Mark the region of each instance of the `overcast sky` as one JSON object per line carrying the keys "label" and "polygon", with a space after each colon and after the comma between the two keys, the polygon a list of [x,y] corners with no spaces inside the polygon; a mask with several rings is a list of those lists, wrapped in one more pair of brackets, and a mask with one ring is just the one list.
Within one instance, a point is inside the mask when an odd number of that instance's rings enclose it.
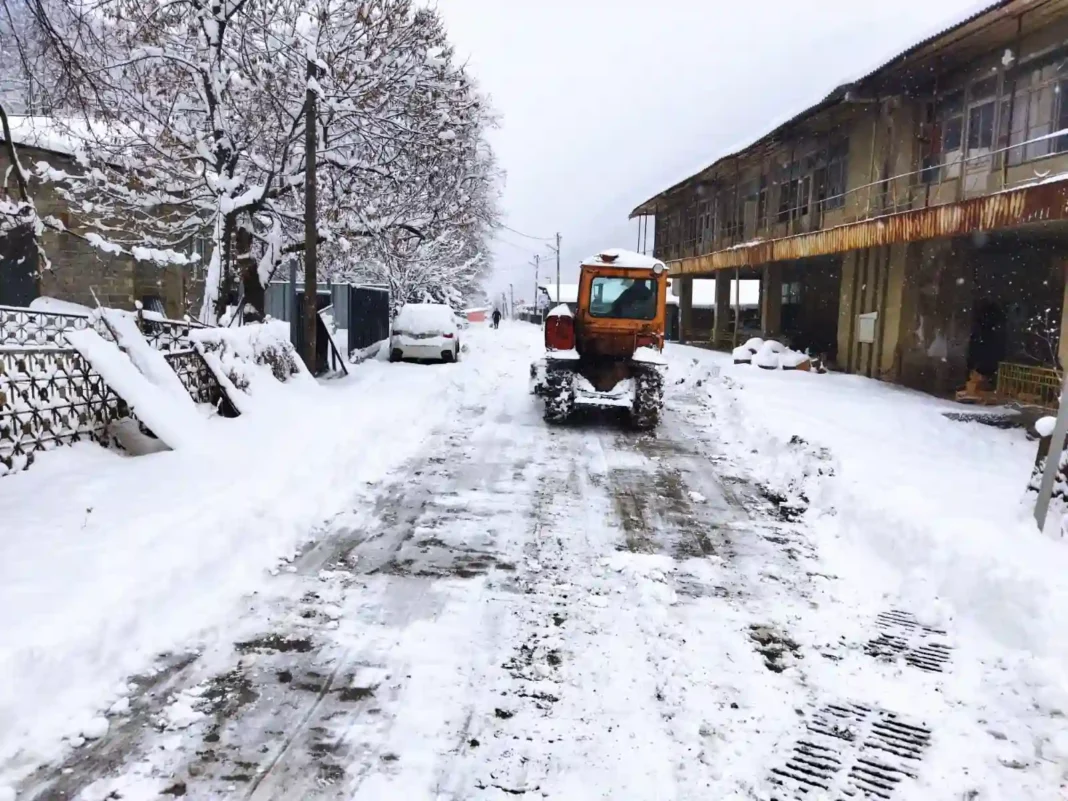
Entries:
{"label": "overcast sky", "polygon": [[[491,141],[507,177],[502,202],[506,225],[533,236],[563,235],[562,275],[574,281],[579,261],[605,247],[637,247],[637,223],[626,216],[641,201],[761,135],[843,83],[874,68],[906,47],[988,4],[974,0],[436,0],[451,37],[501,117]],[[530,300],[534,283],[533,254],[542,253],[542,281],[555,280],[554,258],[543,244],[503,231],[495,245],[494,290],[514,283],[516,300]]]}

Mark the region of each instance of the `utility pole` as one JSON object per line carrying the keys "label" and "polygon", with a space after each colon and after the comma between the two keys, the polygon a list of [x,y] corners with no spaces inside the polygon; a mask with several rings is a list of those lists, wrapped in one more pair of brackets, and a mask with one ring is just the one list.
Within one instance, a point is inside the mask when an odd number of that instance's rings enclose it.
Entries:
{"label": "utility pole", "polygon": [[561,236],[558,231],[556,234],[556,246],[555,250],[556,260],[556,270],[557,298],[558,302],[562,302],[561,291],[560,261],[561,259]]}
{"label": "utility pole", "polygon": [[535,268],[535,280],[534,291],[533,310],[536,315],[538,312],[539,290],[540,270],[540,255],[535,255],[533,265]]}
{"label": "utility pole", "polygon": [[307,63],[308,86],[306,92],[305,123],[306,127],[305,148],[306,167],[305,172],[305,238],[304,261],[305,278],[304,299],[304,360],[310,372],[316,373],[317,261],[317,193],[316,162],[317,141],[316,124],[317,113],[315,92],[312,81],[317,75],[317,68],[310,58]]}

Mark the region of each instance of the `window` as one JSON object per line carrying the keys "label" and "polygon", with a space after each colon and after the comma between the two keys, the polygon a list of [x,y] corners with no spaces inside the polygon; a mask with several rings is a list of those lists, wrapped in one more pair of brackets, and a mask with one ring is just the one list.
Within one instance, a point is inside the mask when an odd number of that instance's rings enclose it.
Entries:
{"label": "window", "polygon": [[721,234],[724,239],[733,239],[741,233],[743,216],[739,212],[739,207],[744,208],[744,198],[736,187],[728,187],[720,195],[720,205],[723,212]]}
{"label": "window", "polygon": [[759,183],[759,190],[756,217],[756,226],[758,230],[764,228],[767,223],[768,189],[768,181],[766,176],[761,176]]}
{"label": "window", "polygon": [[600,276],[594,278],[591,285],[590,313],[592,317],[625,319],[651,320],[656,316],[657,306],[657,283],[654,279],[643,280],[610,276]]}
{"label": "window", "polygon": [[945,121],[942,144],[942,153],[948,153],[961,150],[963,134],[963,116],[956,116]]}
{"label": "window", "polygon": [[1008,145],[1018,145],[1009,152],[1009,163],[1014,165],[1068,150],[1068,136],[1053,138],[1041,138],[1065,127],[1068,122],[1068,104],[1064,101],[1068,88],[1068,60],[1062,52],[1045,59],[1045,63],[1029,65],[1013,76],[1014,87],[1011,120],[1008,119],[1008,96],[1002,100],[1004,110],[1002,128],[1007,131]]}
{"label": "window", "polygon": [[995,102],[991,101],[981,105],[973,106],[969,112],[968,137],[968,150],[989,149],[993,147],[994,134]]}
{"label": "window", "polygon": [[800,303],[801,287],[800,282],[796,281],[794,282],[784,282],[781,287],[782,291],[782,296],[781,300],[783,305],[795,305]]}
{"label": "window", "polygon": [[822,181],[817,181],[817,199],[822,202],[824,209],[832,209],[844,206],[847,187],[848,165],[848,139],[844,137],[834,141],[829,145],[827,153],[827,164],[821,177]]}

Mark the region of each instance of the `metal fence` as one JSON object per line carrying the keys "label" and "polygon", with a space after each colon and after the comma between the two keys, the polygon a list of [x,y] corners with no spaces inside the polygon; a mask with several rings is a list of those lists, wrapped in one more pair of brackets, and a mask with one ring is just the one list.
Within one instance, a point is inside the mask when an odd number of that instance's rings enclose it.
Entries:
{"label": "metal fence", "polygon": [[[83,314],[34,310],[29,308],[0,306],[0,477],[29,467],[37,453],[88,439],[110,444],[109,426],[116,420],[132,416],[126,404],[110,389],[102,378],[66,339],[67,332],[94,327],[104,338],[113,339],[106,326]],[[188,335],[195,323],[138,315],[138,323],[149,344],[162,352],[196,403],[210,403],[226,416],[237,416],[234,408],[199,353],[193,347]]]}
{"label": "metal fence", "polygon": [[996,392],[1000,398],[1048,410],[1058,409],[1062,381],[1059,372],[1052,368],[1003,362],[999,364],[997,379]]}
{"label": "metal fence", "polygon": [[[320,299],[316,306],[320,309],[332,306],[334,320],[338,328],[347,331],[345,358],[349,357],[353,351],[367,347],[388,338],[390,322],[390,295],[388,287],[345,283],[319,283],[316,289]],[[297,285],[297,309],[291,309],[292,302],[288,282],[272,282],[266,289],[265,312],[273,318],[289,322],[296,316],[299,321],[302,313],[303,285]],[[300,350],[302,331],[298,325],[295,344]]]}

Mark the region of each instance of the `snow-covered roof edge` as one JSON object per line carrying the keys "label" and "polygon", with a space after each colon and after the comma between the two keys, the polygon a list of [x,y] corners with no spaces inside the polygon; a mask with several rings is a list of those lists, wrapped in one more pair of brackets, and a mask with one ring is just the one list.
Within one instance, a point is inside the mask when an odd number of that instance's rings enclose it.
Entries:
{"label": "snow-covered roof edge", "polygon": [[583,266],[596,266],[615,267],[629,269],[647,269],[654,270],[658,267],[666,270],[666,265],[661,261],[651,256],[619,248],[607,248],[581,262]]}
{"label": "snow-covered roof edge", "polygon": [[714,168],[724,161],[741,155],[746,151],[771,138],[787,127],[806,119],[838,103],[847,97],[858,84],[870,80],[891,69],[918,51],[976,21],[988,14],[993,14],[1020,0],[998,0],[992,3],[987,2],[977,9],[968,9],[962,18],[958,15],[955,22],[939,24],[934,33],[927,35],[914,44],[854,79],[839,85],[821,99],[804,107],[798,112],[782,118],[764,134],[735,145],[706,165],[697,169],[668,187],[656,193],[638,205],[630,212],[628,219],[655,212],[648,208],[659,199],[679,189],[698,176]]}

